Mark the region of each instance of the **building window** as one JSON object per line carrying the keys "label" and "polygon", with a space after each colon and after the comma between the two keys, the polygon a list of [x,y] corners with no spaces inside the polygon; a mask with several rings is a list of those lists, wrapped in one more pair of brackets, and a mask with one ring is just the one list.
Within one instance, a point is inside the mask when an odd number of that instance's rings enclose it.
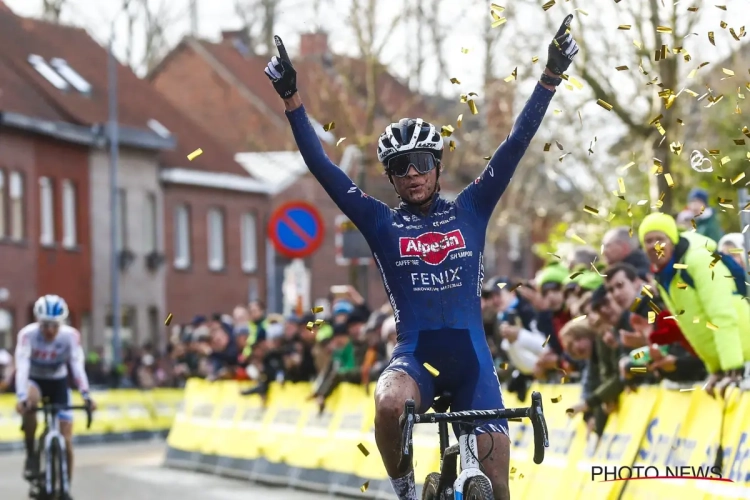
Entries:
{"label": "building window", "polygon": [[246,213],[242,215],[241,226],[241,243],[242,267],[243,271],[248,273],[256,271],[257,267],[257,244],[256,221],[255,214],[251,213]]}
{"label": "building window", "polygon": [[25,235],[24,226],[24,182],[23,175],[19,172],[14,171],[10,173],[9,184],[10,212],[10,220],[11,224],[10,231],[11,240],[19,241],[23,240]]}
{"label": "building window", "polygon": [[[133,346],[138,337],[136,327],[136,309],[131,306],[123,305],[121,308],[121,321],[119,333],[120,335],[120,355],[123,356],[128,347]],[[113,358],[112,341],[114,334],[114,330],[112,310],[111,306],[109,306],[106,314],[106,318],[104,334],[104,359],[110,362]]]}
{"label": "building window", "polygon": [[143,226],[144,234],[144,250],[146,254],[157,252],[158,248],[158,222],[157,199],[155,193],[147,193],[146,198],[146,206],[144,212],[144,222]]}
{"label": "building window", "polygon": [[63,220],[63,238],[62,243],[65,248],[74,248],[77,244],[77,226],[76,222],[77,218],[76,193],[75,186],[72,181],[65,179],[62,184]]}
{"label": "building window", "polygon": [[159,335],[161,324],[159,310],[157,306],[151,306],[148,310],[149,336],[148,340],[152,343],[155,348],[157,348],[161,345]]}
{"label": "building window", "polygon": [[[0,308],[0,349],[12,350],[13,346],[13,338],[14,334],[13,327],[13,318],[12,311]],[[0,382],[4,379],[0,376]]]}
{"label": "building window", "polygon": [[224,215],[221,209],[213,208],[208,211],[207,219],[208,231],[208,266],[211,271],[218,271],[224,269]]}
{"label": "building window", "polygon": [[54,242],[54,211],[53,188],[51,179],[47,177],[39,177],[40,195],[40,242],[44,245],[52,245]]}
{"label": "building window", "polygon": [[117,243],[116,248],[118,251],[122,251],[127,248],[128,241],[127,240],[127,194],[125,190],[121,188],[117,190]]}
{"label": "building window", "polygon": [[6,216],[6,207],[5,184],[5,176],[4,172],[0,169],[0,239],[7,237]]}
{"label": "building window", "polygon": [[187,205],[182,204],[175,207],[174,238],[174,266],[179,269],[186,269],[191,264],[190,241],[190,213]]}

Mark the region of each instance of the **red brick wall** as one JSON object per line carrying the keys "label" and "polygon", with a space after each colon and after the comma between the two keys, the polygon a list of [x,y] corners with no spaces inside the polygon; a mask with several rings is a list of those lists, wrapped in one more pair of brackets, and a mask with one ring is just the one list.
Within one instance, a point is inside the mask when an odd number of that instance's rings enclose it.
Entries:
{"label": "red brick wall", "polygon": [[[233,306],[247,301],[250,279],[257,279],[259,296],[265,299],[265,248],[264,225],[269,210],[266,196],[245,193],[178,185],[166,185],[164,193],[165,239],[165,250],[167,271],[166,296],[167,311],[173,314],[175,324],[187,323],[197,314],[209,315],[215,312],[231,313]],[[207,211],[214,207],[224,209],[225,259],[225,270],[219,272],[209,271],[207,260]],[[183,202],[190,207],[191,237],[191,266],[186,270],[179,270],[174,268],[174,219],[175,207]],[[255,212],[258,247],[258,270],[251,274],[245,273],[241,266],[241,237],[240,224],[242,213]]]}
{"label": "red brick wall", "polygon": [[[37,177],[48,177],[52,180],[54,224],[54,246],[42,246],[39,242],[40,235],[38,221],[32,239],[34,245],[38,246],[37,262],[38,276],[37,280],[38,294],[56,294],[62,296],[69,305],[72,325],[80,329],[82,314],[90,313],[92,302],[92,266],[90,249],[89,216],[89,148],[63,142],[38,138],[36,142],[36,163]],[[76,247],[71,249],[63,247],[63,203],[62,184],[65,179],[72,181],[75,187],[76,209]],[[39,184],[37,180],[29,187],[35,190],[38,201]]]}
{"label": "red brick wall", "polygon": [[[290,148],[293,144],[291,134],[287,128],[280,130],[266,118],[235,88],[213,70],[210,65],[189,47],[184,47],[171,55],[167,66],[153,77],[152,84],[166,99],[210,133],[232,152],[281,150]],[[281,102],[272,103],[281,107]]]}
{"label": "red brick wall", "polygon": [[36,236],[38,232],[38,205],[37,190],[32,188],[37,185],[34,161],[34,136],[22,134],[5,129],[0,132],[0,168],[4,174],[5,181],[4,192],[6,203],[6,228],[10,233],[9,179],[11,171],[21,171],[24,175],[25,212],[24,217],[24,241],[19,243],[0,238],[0,288],[7,288],[10,294],[8,301],[0,302],[0,307],[10,311],[14,319],[13,329],[17,331],[31,320],[31,307],[37,296],[36,284],[37,280],[37,254],[38,250]]}

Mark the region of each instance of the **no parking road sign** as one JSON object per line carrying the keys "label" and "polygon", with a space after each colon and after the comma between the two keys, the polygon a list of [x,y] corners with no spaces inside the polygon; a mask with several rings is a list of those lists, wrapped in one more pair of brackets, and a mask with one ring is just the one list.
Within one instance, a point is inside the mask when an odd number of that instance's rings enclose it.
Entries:
{"label": "no parking road sign", "polygon": [[299,201],[284,204],[275,210],[271,216],[268,228],[268,235],[271,239],[277,251],[289,258],[300,258],[308,256],[316,251],[322,242],[324,235],[324,226],[319,211],[311,204]]}

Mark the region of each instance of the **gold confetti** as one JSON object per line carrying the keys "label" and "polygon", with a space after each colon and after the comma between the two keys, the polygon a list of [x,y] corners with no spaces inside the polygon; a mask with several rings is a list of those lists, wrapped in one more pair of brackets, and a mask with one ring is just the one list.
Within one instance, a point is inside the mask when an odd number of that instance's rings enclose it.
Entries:
{"label": "gold confetti", "polygon": [[169,326],[173,318],[172,312],[171,314],[170,312],[164,322],[165,326]]}
{"label": "gold confetti", "polygon": [[611,111],[613,108],[614,107],[610,104],[601,99],[597,99],[597,104],[603,108],[608,111]]}
{"label": "gold confetti", "polygon": [[322,319],[316,319],[314,322],[314,326],[316,327],[320,327],[324,322],[324,320]]}
{"label": "gold confetti", "polygon": [[468,104],[471,111],[474,115],[478,114],[478,110],[476,105],[473,99],[472,99],[468,101]]}
{"label": "gold confetti", "polygon": [[509,364],[504,362],[505,363],[501,363],[500,368],[503,370],[507,370],[509,366]]}
{"label": "gold confetti", "polygon": [[313,314],[322,313],[324,310],[325,309],[321,306],[317,306],[312,309],[311,310]]}
{"label": "gold confetti", "polygon": [[460,84],[460,81],[456,78],[450,78],[450,82],[453,84]]}
{"label": "gold confetti", "polygon": [[498,27],[507,22],[507,19],[504,17],[499,17],[498,19],[492,22],[491,27],[494,28]]}
{"label": "gold confetti", "polygon": [[439,376],[439,371],[437,370],[428,363],[425,362],[423,365],[426,370],[433,376],[435,377]]}
{"label": "gold confetti", "polygon": [[521,418],[509,418],[508,421],[511,422],[523,422],[523,419]]}
{"label": "gold confetti", "polygon": [[579,276],[583,274],[583,271],[579,271],[569,276],[569,279],[572,280],[573,280]]}
{"label": "gold confetti", "polygon": [[693,391],[697,388],[696,387],[693,387],[689,388],[684,388],[680,389],[680,392],[688,392]]}
{"label": "gold confetti", "polygon": [[551,145],[551,143],[545,143],[543,151],[544,150],[546,152],[550,151]]}
{"label": "gold confetti", "polygon": [[740,181],[740,180],[744,179],[746,173],[742,172],[739,174],[738,174],[735,178],[731,180],[731,184],[733,185]]}
{"label": "gold confetti", "polygon": [[638,360],[639,359],[643,357],[643,352],[639,352],[641,351],[634,353],[634,359]]}
{"label": "gold confetti", "polygon": [[560,402],[562,399],[562,395],[557,396],[559,397],[555,397],[551,398],[551,402],[555,404]]}
{"label": "gold confetti", "polygon": [[673,188],[674,186],[675,185],[673,180],[671,174],[667,173],[665,174],[664,175],[665,179],[669,188]]}
{"label": "gold confetti", "polygon": [[575,11],[579,11],[582,14],[586,16],[588,16],[588,12],[580,8],[576,8]]}
{"label": "gold confetti", "polygon": [[508,284],[506,283],[498,283],[497,286],[501,289],[502,289]]}
{"label": "gold confetti", "polygon": [[715,32],[711,31],[709,32],[708,33],[708,38],[710,43],[715,46],[714,33]]}
{"label": "gold confetti", "polygon": [[441,129],[441,136],[446,137],[450,137],[454,131],[455,130],[452,125],[443,125]]}
{"label": "gold confetti", "polygon": [[365,444],[359,443],[357,446],[360,451],[365,457],[369,456],[370,453],[364,445]]}
{"label": "gold confetti", "polygon": [[630,25],[619,25],[618,28],[618,30],[630,30],[632,26]]}
{"label": "gold confetti", "polygon": [[331,122],[326,124],[323,126],[324,131],[327,132],[334,129],[335,127],[335,122]]}
{"label": "gold confetti", "polygon": [[687,269],[688,267],[688,265],[687,264],[675,263],[673,266],[674,269]]}
{"label": "gold confetti", "polygon": [[449,143],[449,151],[453,152],[456,148],[456,144],[454,140],[451,140]]}
{"label": "gold confetti", "polygon": [[584,205],[584,211],[590,214],[594,215],[598,215],[599,213],[599,211],[598,210],[587,205]]}
{"label": "gold confetti", "polygon": [[587,245],[587,243],[581,238],[575,234],[574,233],[571,237],[571,239],[580,243],[583,245]]}
{"label": "gold confetti", "polygon": [[727,9],[725,5],[716,5],[716,7],[722,10],[726,11]]}
{"label": "gold confetti", "polygon": [[630,68],[627,66],[619,66],[615,68],[618,71],[622,71],[627,70]]}
{"label": "gold confetti", "polygon": [[504,79],[505,82],[509,82],[517,79],[517,66],[510,75]]}
{"label": "gold confetti", "polygon": [[360,491],[363,493],[367,491],[369,487],[369,480],[368,480],[360,487]]}
{"label": "gold confetti", "polygon": [[678,283],[677,285],[678,289],[685,289],[687,288],[687,284],[683,283]]}
{"label": "gold confetti", "polygon": [[570,408],[566,409],[566,414],[571,417],[575,415],[575,413],[574,409]]}
{"label": "gold confetti", "polygon": [[663,26],[657,26],[656,31],[659,33],[672,33],[672,31],[673,31],[671,27]]}
{"label": "gold confetti", "polygon": [[734,71],[724,68],[722,68],[723,73],[730,76],[734,76],[735,75]]}
{"label": "gold confetti", "polygon": [[539,58],[538,56],[533,56],[532,59],[532,64],[534,64],[538,62]]}
{"label": "gold confetti", "polygon": [[312,322],[308,322],[306,325],[307,330],[312,331],[314,327],[314,323]]}
{"label": "gold confetti", "polygon": [[564,150],[564,146],[558,141],[556,140],[555,142],[559,150]]}
{"label": "gold confetti", "polygon": [[618,178],[617,180],[618,184],[619,192],[625,195],[626,191],[624,180],[623,178]]}
{"label": "gold confetti", "polygon": [[576,317],[569,321],[573,322],[580,321],[586,318],[588,316],[586,315],[581,315]]}
{"label": "gold confetti", "polygon": [[654,312],[652,311],[648,311],[648,316],[647,314],[649,324],[653,324],[655,321],[656,316]]}
{"label": "gold confetti", "polygon": [[647,373],[647,368],[645,367],[630,367],[630,372],[637,373]]}
{"label": "gold confetti", "polygon": [[468,54],[470,49],[468,48],[463,48],[462,46],[461,51],[464,54]]}
{"label": "gold confetti", "polygon": [[549,10],[551,7],[555,5],[555,0],[550,0],[549,2],[545,3],[542,7],[544,10],[545,11]]}
{"label": "gold confetti", "polygon": [[201,148],[198,148],[187,156],[188,160],[191,161],[202,154],[203,152]]}
{"label": "gold confetti", "polygon": [[709,321],[706,322],[706,327],[710,329],[715,331],[718,330],[718,326],[715,325]]}
{"label": "gold confetti", "polygon": [[546,347],[550,339],[550,335],[548,335],[542,345],[542,347]]}
{"label": "gold confetti", "polygon": [[459,114],[458,118],[457,119],[457,128],[461,128],[462,124],[463,116],[463,114]]}
{"label": "gold confetti", "polygon": [[338,140],[336,144],[336,147],[338,147],[342,142],[346,140],[346,137],[343,137],[339,139]]}

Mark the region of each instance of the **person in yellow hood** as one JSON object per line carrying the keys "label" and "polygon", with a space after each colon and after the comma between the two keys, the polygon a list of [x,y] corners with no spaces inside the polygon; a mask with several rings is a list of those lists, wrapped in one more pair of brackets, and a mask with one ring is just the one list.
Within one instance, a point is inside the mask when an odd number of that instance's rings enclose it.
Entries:
{"label": "person in yellow hood", "polygon": [[669,311],[676,315],[677,321],[685,337],[705,364],[710,375],[705,389],[713,396],[715,387],[724,378],[741,379],[744,364],[750,361],[750,307],[738,285],[738,280],[734,279],[725,259],[716,252],[716,241],[691,231],[679,234],[675,219],[668,214],[653,213],[645,217],[639,228],[639,238],[653,266],[659,291]]}

